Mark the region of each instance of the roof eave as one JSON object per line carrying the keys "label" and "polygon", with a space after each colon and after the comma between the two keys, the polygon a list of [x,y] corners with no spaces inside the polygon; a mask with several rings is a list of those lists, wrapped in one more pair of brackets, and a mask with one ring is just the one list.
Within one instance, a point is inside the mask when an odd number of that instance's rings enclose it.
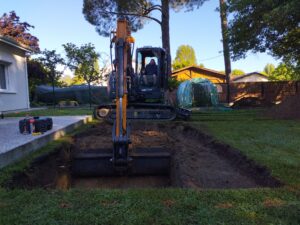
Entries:
{"label": "roof eave", "polygon": [[234,81],[242,79],[246,77],[248,77],[254,75],[259,76],[263,78],[270,79],[268,77],[258,72],[253,72],[246,74],[236,77],[232,79]]}
{"label": "roof eave", "polygon": [[9,38],[2,36],[0,36],[0,42],[2,42],[9,45],[17,48],[29,53],[30,53],[34,51],[30,48],[26,46],[22,45],[21,44],[16,42],[17,41],[12,40]]}
{"label": "roof eave", "polygon": [[175,70],[171,73],[173,74],[186,70],[190,70],[188,69],[194,68],[202,70],[213,73],[215,73],[215,74],[223,77],[224,76],[225,78],[225,74],[221,73],[217,71],[205,68],[200,67],[195,65],[191,66],[189,66]]}

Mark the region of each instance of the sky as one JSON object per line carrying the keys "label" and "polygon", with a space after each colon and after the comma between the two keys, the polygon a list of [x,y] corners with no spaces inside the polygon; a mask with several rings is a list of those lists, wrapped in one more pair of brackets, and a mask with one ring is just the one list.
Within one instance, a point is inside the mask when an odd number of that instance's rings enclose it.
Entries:
{"label": "sky", "polygon": [[[15,11],[21,20],[35,26],[30,32],[40,39],[40,48],[43,49],[55,50],[64,56],[64,51],[62,45],[69,42],[79,45],[92,42],[99,53],[109,54],[109,38],[99,36],[94,27],[86,21],[82,13],[83,0],[0,0],[0,15],[6,12]],[[212,69],[220,71],[224,71],[224,61],[222,52],[221,29],[219,13],[215,10],[218,6],[219,0],[210,0],[201,7],[191,12],[184,12],[184,10],[178,12],[170,11],[170,27],[171,55],[174,60],[178,46],[185,44],[192,46],[195,50],[198,63],[203,63],[206,68]],[[246,72],[261,71],[267,63],[272,63],[276,66],[280,62],[267,54],[257,54],[249,53],[246,58],[238,61],[232,62],[232,69],[240,69]],[[146,24],[142,30],[132,34],[136,41],[135,47],[150,46],[157,47],[161,46],[161,33],[159,25],[155,21],[151,21]]]}

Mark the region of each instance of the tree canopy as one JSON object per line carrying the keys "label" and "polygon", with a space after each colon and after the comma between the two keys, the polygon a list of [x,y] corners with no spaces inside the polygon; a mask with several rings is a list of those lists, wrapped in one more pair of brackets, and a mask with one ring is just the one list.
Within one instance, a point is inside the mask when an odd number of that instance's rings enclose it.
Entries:
{"label": "tree canopy", "polygon": [[170,7],[175,10],[179,10],[184,7],[192,9],[196,6],[202,5],[206,0],[159,0],[93,0],[84,0],[83,9],[83,13],[87,21],[96,26],[96,29],[99,34],[103,36],[109,36],[110,32],[115,28],[118,18],[122,17],[127,19],[133,32],[143,28],[146,23],[150,20],[154,21],[161,25],[163,22],[163,18],[156,17],[152,14],[155,10],[161,13],[164,13],[162,8],[165,3],[168,6],[167,11]]}
{"label": "tree canopy", "polygon": [[95,51],[95,46],[90,43],[86,44],[83,45],[79,47],[74,44],[70,43],[68,43],[63,45],[63,46],[65,50],[68,61],[67,64],[70,68],[71,69],[75,71],[75,76],[76,76],[85,80],[88,85],[89,89],[89,98],[90,108],[92,103],[91,96],[91,82],[99,81],[102,77],[102,73],[100,71],[100,70],[98,62],[99,54]]}
{"label": "tree canopy", "polygon": [[232,18],[229,24],[230,47],[233,54],[234,59],[245,57],[248,51],[257,52],[268,52],[276,57],[281,58],[292,66],[299,68],[300,62],[300,30],[299,26],[300,16],[300,0],[239,0],[229,0],[228,8]]}
{"label": "tree canopy", "polygon": [[180,46],[179,46],[176,52],[176,56],[174,62],[173,60],[173,65],[172,65],[174,70],[189,66],[196,65],[197,65],[197,62],[195,53],[194,48],[188,45],[182,45]]}
{"label": "tree canopy", "polygon": [[[83,79],[87,84],[90,80],[90,83],[93,82],[99,83],[98,82],[101,78],[102,80],[102,73],[100,73],[100,69],[99,64],[97,60],[96,60],[93,62],[93,66],[89,66],[85,64],[80,64],[78,68],[76,68],[74,75],[78,78],[74,81],[80,82],[80,79]],[[91,69],[92,68],[94,69]]]}
{"label": "tree canopy", "polygon": [[242,70],[238,69],[233,69],[231,73],[232,76],[240,76],[245,74],[246,73]]}
{"label": "tree canopy", "polygon": [[56,51],[54,50],[48,50],[46,49],[41,52],[41,56],[38,59],[39,62],[42,63],[43,66],[49,76],[50,79],[52,84],[53,106],[54,108],[56,104],[55,89],[55,85],[61,76],[63,72],[64,71],[59,71],[58,68],[59,65],[63,65],[65,64],[64,60],[61,56],[60,54],[56,53]]}
{"label": "tree canopy", "polygon": [[273,64],[269,63],[264,67],[263,73],[268,76],[271,76],[275,70],[275,66]]}
{"label": "tree canopy", "polygon": [[96,51],[94,45],[90,44],[92,43],[85,44],[79,47],[74,44],[70,43],[68,43],[63,45],[64,48],[66,52],[67,61],[67,65],[69,66],[71,70],[74,70],[75,74],[76,75],[83,78],[87,83],[90,83],[97,80],[101,78],[98,61],[99,55]]}
{"label": "tree canopy", "polygon": [[[83,13],[87,21],[88,21],[95,26],[98,33],[103,36],[109,36],[110,32],[115,28],[118,18],[122,17],[127,19],[133,32],[143,28],[146,23],[150,20],[157,22],[160,25],[162,34],[162,46],[167,51],[168,57],[168,74],[171,70],[170,37],[169,32],[169,9],[179,10],[185,8],[192,10],[196,6],[200,6],[207,0],[84,0],[83,9]],[[158,11],[158,14],[153,13]]]}
{"label": "tree canopy", "polygon": [[48,73],[50,78],[53,80],[55,80],[59,78],[62,74],[62,71],[60,71],[57,69],[59,65],[63,65],[65,64],[64,60],[61,56],[60,54],[56,53],[56,50],[48,50],[46,49],[41,52],[41,56],[38,59],[42,64]]}
{"label": "tree canopy", "polygon": [[81,85],[86,83],[86,81],[80,76],[81,77],[78,76],[74,76],[72,79],[71,85]]}
{"label": "tree canopy", "polygon": [[29,85],[29,89],[30,99],[34,101],[35,95],[36,86],[41,85],[51,84],[51,80],[49,77],[49,71],[47,71],[44,67],[42,63],[35,59],[30,59],[27,61],[28,81]]}
{"label": "tree canopy", "polygon": [[63,86],[71,86],[73,81],[72,77],[70,75],[66,74],[67,75],[63,75],[60,79],[59,81],[61,82]]}
{"label": "tree canopy", "polygon": [[31,28],[35,27],[26,22],[22,22],[20,21],[20,17],[13,11],[9,12],[11,13],[4,13],[2,17],[0,17],[0,35],[6,36],[11,38],[18,42],[23,44],[29,47],[34,51],[37,52],[40,50],[38,41],[39,42],[38,38],[32,35],[28,32]]}
{"label": "tree canopy", "polygon": [[269,75],[270,80],[278,80],[287,81],[296,80],[300,80],[300,75],[293,67],[289,65],[284,63],[280,63],[275,69],[270,76]]}

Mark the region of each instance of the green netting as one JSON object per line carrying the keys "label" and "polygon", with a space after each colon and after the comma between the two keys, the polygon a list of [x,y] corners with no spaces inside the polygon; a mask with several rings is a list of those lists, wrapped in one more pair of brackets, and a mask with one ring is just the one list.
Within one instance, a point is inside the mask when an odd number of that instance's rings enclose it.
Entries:
{"label": "green netting", "polygon": [[[89,90],[87,85],[76,85],[72,86],[63,88],[55,88],[55,96],[56,102],[68,100],[76,101],[80,104],[88,104],[89,102]],[[108,99],[107,88],[102,86],[91,86],[91,97],[92,103],[97,104],[104,103],[102,102],[106,102],[110,99]],[[52,87],[43,85],[39,86],[37,86],[36,91],[36,93],[37,101],[47,103],[53,103]]]}
{"label": "green netting", "polygon": [[179,106],[184,108],[199,107],[216,107],[219,105],[217,89],[215,85],[207,79],[199,78],[193,78],[195,79],[188,80],[181,83],[178,88],[177,93],[177,102]]}

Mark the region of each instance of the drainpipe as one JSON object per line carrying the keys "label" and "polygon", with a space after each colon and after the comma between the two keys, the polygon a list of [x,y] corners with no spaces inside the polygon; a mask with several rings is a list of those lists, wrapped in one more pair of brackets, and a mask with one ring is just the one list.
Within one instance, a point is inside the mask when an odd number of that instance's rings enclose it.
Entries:
{"label": "drainpipe", "polygon": [[30,105],[29,94],[29,84],[28,75],[27,62],[27,58],[25,54],[24,68],[25,70],[25,81],[26,87],[27,103],[27,108],[30,109]]}

